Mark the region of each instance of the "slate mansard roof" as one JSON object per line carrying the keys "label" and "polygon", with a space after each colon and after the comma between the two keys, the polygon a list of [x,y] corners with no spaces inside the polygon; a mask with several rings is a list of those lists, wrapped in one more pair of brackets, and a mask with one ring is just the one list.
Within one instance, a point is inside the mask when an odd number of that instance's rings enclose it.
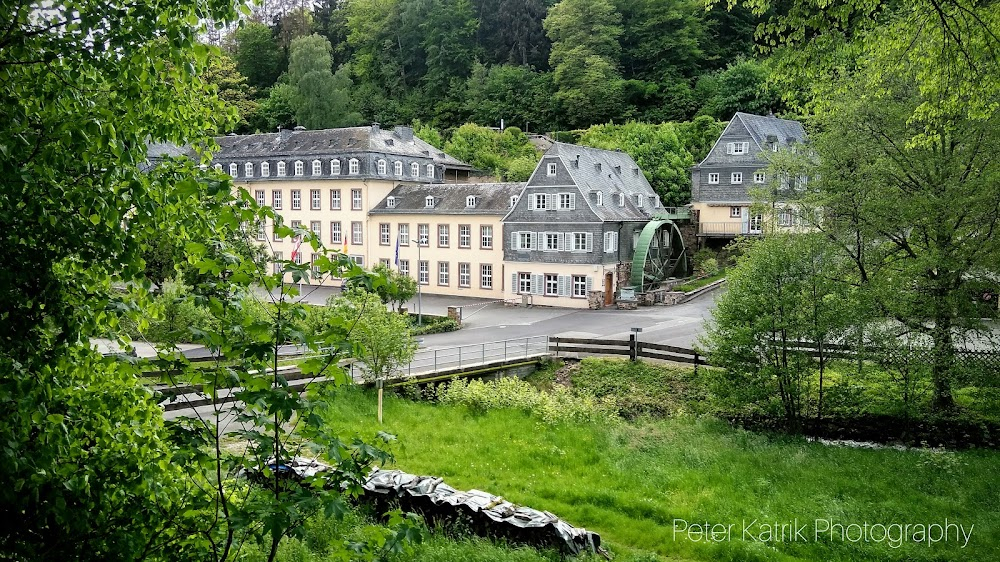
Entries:
{"label": "slate mansard roof", "polygon": [[[341,175],[347,176],[347,159],[356,158],[361,162],[360,176],[377,176],[374,164],[377,159],[387,159],[388,173],[383,175],[390,178],[394,176],[392,166],[394,161],[401,160],[404,164],[404,176],[409,177],[411,162],[417,162],[422,168],[429,163],[445,169],[472,170],[471,166],[449,155],[427,143],[414,135],[412,128],[399,126],[389,130],[373,126],[317,130],[282,130],[276,133],[244,135],[232,135],[214,138],[220,148],[213,156],[213,162],[219,164],[272,161],[284,161],[289,164],[296,160],[320,160],[324,162],[324,176],[329,175],[328,160],[340,159],[344,169]],[[441,180],[442,174],[436,173],[435,179]],[[271,177],[275,174],[272,166]],[[425,174],[421,168],[421,178]],[[284,178],[293,177],[290,173]]]}
{"label": "slate mansard roof", "polygon": [[[601,221],[646,221],[660,208],[660,200],[636,162],[626,152],[606,150],[571,144],[557,142],[547,151],[527,184],[527,188],[551,186],[553,181],[547,174],[547,164],[557,158],[560,163],[555,182],[565,183],[564,169],[570,183],[577,187],[586,203],[578,202],[578,206],[582,204],[589,205]],[[617,196],[623,192],[626,197],[625,206],[620,205]],[[637,194],[643,198],[643,207],[638,207],[635,201]],[[594,196],[596,192],[601,192],[602,204],[598,205]]]}
{"label": "slate mansard roof", "polygon": [[[373,215],[410,214],[455,215],[489,215],[504,216],[510,208],[511,197],[521,193],[524,183],[481,183],[479,184],[402,184],[395,187],[388,196],[368,212]],[[426,201],[429,196],[434,197],[434,207],[426,207]],[[476,196],[475,205],[471,207],[467,206],[469,196]],[[391,197],[394,204],[391,208],[388,203]]]}

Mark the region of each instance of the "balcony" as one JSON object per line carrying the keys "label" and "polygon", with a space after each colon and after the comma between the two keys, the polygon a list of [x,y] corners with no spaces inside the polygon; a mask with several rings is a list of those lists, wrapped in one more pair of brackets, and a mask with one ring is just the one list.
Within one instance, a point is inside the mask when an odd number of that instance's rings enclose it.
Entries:
{"label": "balcony", "polygon": [[749,224],[738,221],[720,221],[718,222],[702,222],[698,223],[698,231],[697,235],[700,237],[723,238],[732,238],[743,235],[746,236],[757,236],[761,234],[760,226],[759,222],[754,225]]}

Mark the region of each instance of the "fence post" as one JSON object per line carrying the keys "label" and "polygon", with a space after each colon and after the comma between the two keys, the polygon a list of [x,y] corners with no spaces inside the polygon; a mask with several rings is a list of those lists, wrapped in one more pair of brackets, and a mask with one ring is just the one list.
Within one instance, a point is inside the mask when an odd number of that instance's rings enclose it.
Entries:
{"label": "fence post", "polygon": [[462,354],[461,349],[462,345],[458,346],[458,368],[462,368]]}
{"label": "fence post", "polygon": [[529,354],[529,338],[526,337],[525,340],[525,358],[527,358]]}
{"label": "fence post", "polygon": [[434,370],[433,368],[434,373],[437,373],[437,356],[438,354],[436,349],[434,352]]}
{"label": "fence post", "polygon": [[633,332],[629,337],[629,342],[630,360],[634,362],[637,360],[637,334]]}
{"label": "fence post", "polygon": [[696,377],[698,373],[698,366],[700,362],[700,357],[696,349],[694,352],[694,373]]}

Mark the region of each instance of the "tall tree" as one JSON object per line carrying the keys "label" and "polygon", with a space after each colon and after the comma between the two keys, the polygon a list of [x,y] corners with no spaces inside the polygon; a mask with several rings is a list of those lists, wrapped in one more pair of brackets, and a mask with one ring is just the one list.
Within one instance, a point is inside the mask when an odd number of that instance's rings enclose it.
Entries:
{"label": "tall tree", "polygon": [[[233,130],[239,133],[246,133],[253,132],[251,122],[259,110],[259,103],[253,99],[256,93],[256,89],[248,84],[248,79],[237,70],[235,60],[224,54],[211,58],[203,76],[204,81],[215,87],[215,92],[219,99],[236,108],[240,117]],[[232,131],[220,131],[227,133]]]}
{"label": "tall tree", "polygon": [[332,49],[328,40],[320,35],[315,34],[293,40],[289,63],[289,82],[295,89],[294,101],[296,122],[308,128],[315,129],[355,125],[359,123],[361,118],[360,114],[351,110],[349,67],[343,67],[335,75],[331,70],[332,61],[331,54]]}
{"label": "tall tree", "polygon": [[281,49],[273,36],[271,28],[264,24],[253,22],[247,22],[234,35],[233,57],[236,62],[236,68],[242,75],[246,76],[250,85],[259,89],[268,88],[274,84],[278,77],[284,70],[285,61]]}
{"label": "tall tree", "polygon": [[550,44],[542,25],[547,11],[547,3],[543,0],[476,0],[474,4],[477,18],[480,22],[477,35],[477,41],[484,54],[485,60],[493,64],[510,64],[533,67],[544,70],[548,65]]}

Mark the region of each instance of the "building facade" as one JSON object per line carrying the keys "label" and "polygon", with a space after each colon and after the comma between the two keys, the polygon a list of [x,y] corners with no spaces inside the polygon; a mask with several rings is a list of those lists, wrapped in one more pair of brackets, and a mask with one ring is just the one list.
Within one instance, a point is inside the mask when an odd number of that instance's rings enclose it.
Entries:
{"label": "building facade", "polygon": [[[373,224],[367,212],[402,182],[421,182],[432,184],[467,181],[472,168],[415,137],[410,127],[399,127],[389,130],[373,126],[310,131],[302,129],[282,130],[277,133],[219,137],[215,139],[221,149],[213,155],[214,167],[232,176],[236,185],[246,189],[259,204],[271,206],[286,226],[298,227],[312,231],[330,248],[345,252],[361,265],[370,266],[374,258],[372,252],[378,241],[378,227]],[[265,244],[276,260],[292,260],[305,264],[315,257],[304,243],[296,253],[297,243],[294,239],[276,237],[273,223],[255,226],[254,235],[257,241]],[[312,281],[340,286],[339,280],[323,279]]]}
{"label": "building facade", "polygon": [[[805,132],[800,122],[769,116],[761,116],[738,112],[733,117],[705,159],[692,168],[692,207],[699,215],[698,238],[727,240],[743,235],[760,235],[764,227],[764,216],[751,212],[751,189],[764,187],[775,179],[768,177],[768,167],[772,154],[784,150],[795,150],[796,146],[807,141]],[[788,213],[788,227],[793,221]]]}
{"label": "building facade", "polygon": [[636,163],[627,154],[556,142],[545,154],[503,220],[504,267],[509,284],[504,297],[540,305],[588,308],[594,290],[603,292],[603,304],[610,304],[617,290],[628,282],[628,273],[636,242],[643,227],[661,207],[660,201]]}

